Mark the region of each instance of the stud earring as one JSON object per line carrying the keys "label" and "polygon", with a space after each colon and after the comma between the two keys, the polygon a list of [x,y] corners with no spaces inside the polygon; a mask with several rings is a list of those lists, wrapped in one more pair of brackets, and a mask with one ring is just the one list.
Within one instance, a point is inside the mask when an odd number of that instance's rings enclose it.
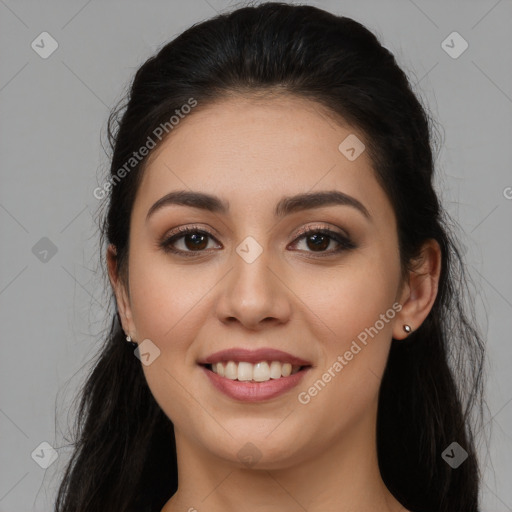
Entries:
{"label": "stud earring", "polygon": [[126,342],[133,348],[134,348],[138,347],[137,343],[132,340],[131,336],[127,335],[126,336]]}
{"label": "stud earring", "polygon": [[404,331],[408,334],[411,333],[412,330],[410,326],[406,324],[404,324],[403,327]]}

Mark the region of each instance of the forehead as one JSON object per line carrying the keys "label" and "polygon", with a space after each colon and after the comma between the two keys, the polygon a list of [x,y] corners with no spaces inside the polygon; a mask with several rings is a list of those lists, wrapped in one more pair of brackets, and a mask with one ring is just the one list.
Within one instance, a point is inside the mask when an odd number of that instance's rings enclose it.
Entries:
{"label": "forehead", "polygon": [[292,96],[279,96],[274,98],[249,98],[241,97],[227,98],[202,108],[200,104],[191,114],[184,118],[170,135],[150,157],[137,196],[136,206],[149,208],[152,203],[170,191],[188,189],[210,193],[225,198],[234,208],[241,207],[248,211],[260,210],[265,205],[273,206],[281,197],[316,190],[336,189],[356,197],[371,210],[392,209],[384,193],[376,180],[370,159],[365,150],[352,161],[339,149],[344,140],[365,142],[363,134],[329,113],[325,107],[313,101]]}

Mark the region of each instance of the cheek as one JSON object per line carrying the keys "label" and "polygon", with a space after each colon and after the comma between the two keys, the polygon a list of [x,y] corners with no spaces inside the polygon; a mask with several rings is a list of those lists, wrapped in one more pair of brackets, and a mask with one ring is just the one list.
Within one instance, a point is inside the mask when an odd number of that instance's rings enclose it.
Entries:
{"label": "cheek", "polygon": [[396,312],[394,305],[400,270],[398,254],[393,248],[382,245],[380,250],[367,251],[355,263],[321,272],[309,273],[308,286],[304,279],[300,293],[309,308],[311,321],[316,317],[321,318],[320,331],[315,331],[323,351],[323,361],[315,373],[301,388],[302,398],[301,404],[307,401],[306,409],[314,415],[325,416],[327,410],[342,423],[347,421],[347,410],[351,410],[350,421],[354,420],[365,411],[369,404],[377,398],[381,377],[385,367],[390,347],[392,328]]}
{"label": "cheek", "polygon": [[[340,350],[368,328],[374,325],[379,319],[394,303],[399,276],[399,264],[398,260],[378,252],[367,251],[335,267],[325,268],[310,266],[301,270],[297,268],[287,272],[286,280],[304,305],[300,307],[319,331],[319,338],[335,342],[335,349]],[[379,328],[386,337],[391,330],[391,323],[386,322],[383,327],[379,321]]]}
{"label": "cheek", "polygon": [[133,254],[130,264],[130,284],[132,315],[139,336],[153,340],[159,346],[164,344],[171,339],[178,344],[180,339],[187,340],[187,334],[199,324],[192,319],[207,291],[215,285],[215,278],[212,273],[200,272],[194,272],[193,266],[179,266],[166,260],[165,256],[146,253],[141,252]]}
{"label": "cheek", "polygon": [[159,355],[151,364],[143,366],[145,377],[154,398],[170,419],[189,429],[190,417],[200,417],[203,412],[194,397],[200,395],[201,389],[195,390],[196,383],[190,372],[197,371],[189,348],[198,336],[202,320],[199,316],[204,308],[206,291],[214,286],[215,278],[212,272],[203,272],[201,280],[191,265],[185,268],[175,265],[158,255],[134,251],[130,261],[130,283],[132,315],[140,340],[149,339],[160,349]]}

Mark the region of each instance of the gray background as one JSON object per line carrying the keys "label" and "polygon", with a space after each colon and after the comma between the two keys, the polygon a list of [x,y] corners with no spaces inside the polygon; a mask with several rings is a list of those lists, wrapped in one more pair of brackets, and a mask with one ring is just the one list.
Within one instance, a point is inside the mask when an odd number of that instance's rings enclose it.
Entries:
{"label": "gray background", "polygon": [[[98,264],[99,254],[95,218],[99,205],[92,190],[102,182],[107,163],[99,138],[104,136],[108,111],[122,95],[135,71],[158,48],[190,25],[236,5],[223,0],[139,1],[26,1],[0,0],[0,145],[1,157],[0,228],[2,234],[0,276],[0,318],[2,351],[0,386],[0,512],[50,511],[61,472],[70,453],[62,436],[73,417],[66,417],[77,388],[82,383],[106,327],[105,312],[109,300]],[[475,283],[478,320],[488,341],[488,396],[489,416],[485,435],[492,434],[490,446],[482,442],[484,511],[512,511],[512,380],[509,373],[512,360],[512,276],[509,270],[512,245],[512,160],[512,4],[511,0],[453,1],[390,0],[382,1],[327,1],[305,2],[353,18],[373,30],[396,56],[444,131],[444,144],[437,161],[440,174],[438,186],[446,208],[460,224],[469,271]],[[30,46],[41,32],[48,31],[60,46],[49,58],[43,59]],[[56,448],[59,458],[45,470],[30,456],[44,440]],[[450,57],[440,44],[455,30],[470,44],[458,58]],[[32,248],[45,236],[51,240],[58,252],[45,254]],[[460,40],[450,45],[460,48]]]}

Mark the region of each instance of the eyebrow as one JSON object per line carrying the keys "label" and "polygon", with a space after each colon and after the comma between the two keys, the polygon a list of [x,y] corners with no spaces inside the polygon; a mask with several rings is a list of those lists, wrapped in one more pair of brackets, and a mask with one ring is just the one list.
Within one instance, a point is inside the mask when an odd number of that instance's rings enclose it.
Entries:
{"label": "eyebrow", "polygon": [[[337,190],[331,190],[329,191],[310,192],[282,198],[277,204],[274,211],[275,217],[283,217],[292,213],[309,209],[335,205],[340,205],[349,206],[355,208],[369,220],[372,220],[368,211],[362,203],[353,197]],[[146,220],[158,210],[166,206],[173,205],[181,205],[221,214],[227,214],[229,210],[229,203],[214,195],[200,192],[182,190],[170,192],[161,198],[152,205],[147,213]]]}

